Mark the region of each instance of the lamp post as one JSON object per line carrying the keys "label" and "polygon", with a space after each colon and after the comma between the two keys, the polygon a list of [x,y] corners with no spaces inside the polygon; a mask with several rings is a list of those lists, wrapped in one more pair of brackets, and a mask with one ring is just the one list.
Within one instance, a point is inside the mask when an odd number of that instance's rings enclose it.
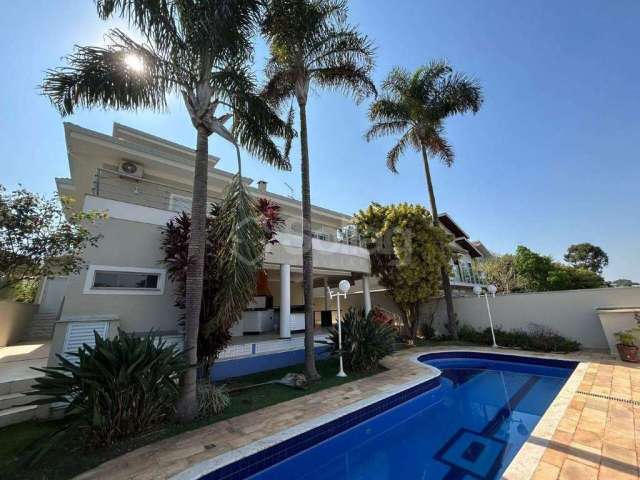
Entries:
{"label": "lamp post", "polygon": [[486,291],[483,291],[483,288],[479,285],[474,285],[473,291],[479,298],[483,297],[485,298],[488,315],[493,342],[493,349],[498,347],[495,336],[490,305],[488,298],[490,294],[494,298],[497,290],[495,285],[491,284],[486,287]]}
{"label": "lamp post", "polygon": [[346,300],[347,293],[351,286],[348,280],[340,280],[337,291],[333,291],[327,286],[327,293],[331,299],[337,298],[337,306],[338,328],[338,336],[339,358],[339,371],[336,377],[345,377],[347,376],[343,368],[342,345],[341,320],[341,316],[340,297],[343,296]]}

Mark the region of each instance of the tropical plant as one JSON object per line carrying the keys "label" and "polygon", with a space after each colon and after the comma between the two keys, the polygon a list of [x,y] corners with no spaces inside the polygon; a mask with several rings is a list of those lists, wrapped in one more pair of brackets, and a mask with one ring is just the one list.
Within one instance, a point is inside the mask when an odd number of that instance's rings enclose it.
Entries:
{"label": "tropical plant", "polygon": [[433,225],[430,213],[420,205],[401,204],[386,206],[373,203],[365,210],[359,211],[354,217],[354,221],[362,238],[366,241],[370,254],[372,274],[378,276],[381,285],[388,289],[388,293],[400,309],[407,336],[412,341],[416,340],[420,319],[420,306],[438,293],[441,279],[440,272],[443,267],[447,272],[451,257],[451,253],[448,247],[449,237],[443,229]]}
{"label": "tropical plant", "polygon": [[622,345],[630,347],[636,346],[636,339],[634,329],[629,330],[621,331],[614,333],[614,335]]}
{"label": "tropical plant", "polygon": [[[205,264],[203,275],[203,294],[200,315],[198,346],[198,362],[208,371],[220,352],[225,348],[231,338],[229,331],[231,327],[239,318],[248,301],[255,294],[256,276],[261,267],[266,245],[277,243],[275,237],[283,222],[278,204],[260,197],[257,201],[249,199],[247,204],[248,212],[240,216],[257,215],[257,220],[250,223],[252,231],[242,237],[248,240],[234,248],[232,241],[234,236],[229,234],[235,226],[235,217],[232,213],[236,203],[225,196],[226,200],[220,205],[212,204],[206,225]],[[176,304],[180,309],[185,309],[186,293],[186,280],[191,222],[190,214],[183,212],[168,222],[162,230],[161,247],[164,254],[163,262],[167,267],[167,273],[175,288]],[[242,279],[228,277],[239,272],[243,273]],[[230,282],[237,282],[232,289],[228,289]],[[233,295],[226,295],[226,291],[233,292]],[[252,240],[252,246],[245,243]],[[226,247],[232,245],[231,250]]]}
{"label": "tropical plant", "polygon": [[601,274],[603,269],[608,265],[609,261],[608,255],[600,247],[587,243],[573,244],[568,248],[567,252],[564,256],[564,260],[576,268],[580,268],[589,270],[594,273]]}
{"label": "tropical plant", "polygon": [[199,412],[201,416],[206,417],[220,414],[230,405],[231,401],[225,385],[217,385],[208,379],[198,383],[197,392],[199,408]]}
{"label": "tropical plant", "polygon": [[88,443],[95,446],[112,444],[115,440],[131,436],[147,430],[154,425],[165,420],[173,415],[179,394],[178,378],[186,367],[182,353],[152,334],[139,337],[120,331],[116,337],[108,339],[95,334],[95,346],[84,345],[76,352],[70,352],[72,359],[58,355],[60,366],[36,369],[45,375],[36,378],[31,394],[40,397],[33,404],[65,404],[65,413],[74,414],[67,428],[79,428],[85,433]]}
{"label": "tropical plant", "polygon": [[[455,72],[447,62],[441,60],[431,62],[412,73],[399,67],[394,68],[382,84],[382,95],[370,106],[369,117],[372,124],[365,136],[367,142],[386,135],[400,135],[399,140],[387,155],[387,166],[393,173],[397,173],[397,164],[400,157],[409,146],[421,152],[425,172],[433,225],[438,226],[439,218],[429,164],[429,156],[440,158],[446,166],[451,166],[454,161],[453,149],[444,136],[444,122],[447,117],[468,112],[477,113],[483,101],[481,88],[476,80]],[[450,335],[455,338],[457,331],[448,269],[444,265],[440,273],[447,309],[447,327]]]}
{"label": "tropical plant", "polygon": [[[373,310],[367,315],[364,311],[351,308],[343,316],[341,328],[342,332],[342,353],[346,368],[353,371],[369,371],[378,367],[378,362],[384,357],[393,352],[396,335],[396,330],[388,324],[379,322],[375,319]],[[330,340],[335,353],[339,353],[337,327],[332,327],[329,333]]]}
{"label": "tropical plant", "polygon": [[[206,226],[209,135],[216,134],[235,145],[238,156],[238,172],[227,193],[236,202],[225,213],[234,226],[243,228],[231,231],[227,253],[241,254],[240,244],[252,244],[244,235],[253,235],[252,216],[241,218],[252,210],[241,180],[239,145],[264,161],[279,168],[290,168],[289,162],[272,139],[272,135],[291,138],[292,131],[256,92],[255,81],[247,65],[252,59],[254,35],[263,6],[262,0],[157,1],[139,0],[97,0],[98,15],[104,20],[118,14],[137,29],[142,39],[140,43],[119,30],[109,30],[106,47],[78,47],[67,59],[68,66],[48,71],[42,89],[62,115],[70,115],[79,107],[97,107],[132,110],[145,109],[165,111],[169,95],[180,94],[196,132],[196,144],[192,207],[192,224],[185,294],[185,343],[189,367],[181,378],[182,392],[177,415],[187,421],[197,414],[196,387],[196,368],[198,329],[202,295]],[[226,295],[234,295],[233,289],[247,275],[226,272],[232,280]],[[239,266],[239,262],[229,262],[229,266]],[[224,125],[232,119],[232,126],[228,128]]]}
{"label": "tropical plant", "polygon": [[15,287],[23,291],[21,295],[25,300],[29,295],[29,287],[36,285],[39,278],[54,275],[66,275],[79,272],[84,265],[82,254],[88,246],[97,246],[100,236],[92,233],[89,227],[94,222],[106,217],[102,212],[76,212],[70,208],[72,201],[65,197],[56,197],[48,199],[23,189],[7,192],[0,184],[0,289]]}
{"label": "tropical plant", "polygon": [[[376,90],[369,76],[373,67],[373,48],[369,39],[347,23],[348,10],[346,0],[269,0],[266,14],[261,29],[269,42],[270,56],[266,69],[268,80],[264,92],[278,108],[291,98],[296,98],[300,119],[301,167],[303,233],[303,273],[305,316],[305,372],[310,382],[319,378],[315,364],[313,298],[313,268],[309,153],[306,109],[309,91],[313,86],[341,91],[353,95],[358,101]],[[293,104],[289,111],[289,117],[293,122]]]}

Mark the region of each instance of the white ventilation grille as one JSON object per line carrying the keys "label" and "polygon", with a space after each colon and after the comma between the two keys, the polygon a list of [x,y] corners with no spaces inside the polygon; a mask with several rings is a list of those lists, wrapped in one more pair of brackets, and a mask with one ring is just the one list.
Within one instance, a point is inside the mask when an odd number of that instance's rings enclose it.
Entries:
{"label": "white ventilation grille", "polygon": [[94,332],[96,332],[103,338],[107,336],[109,324],[108,322],[69,322],[64,343],[62,356],[69,361],[77,364],[78,358],[70,353],[77,353],[80,348],[85,344],[95,347],[95,339]]}

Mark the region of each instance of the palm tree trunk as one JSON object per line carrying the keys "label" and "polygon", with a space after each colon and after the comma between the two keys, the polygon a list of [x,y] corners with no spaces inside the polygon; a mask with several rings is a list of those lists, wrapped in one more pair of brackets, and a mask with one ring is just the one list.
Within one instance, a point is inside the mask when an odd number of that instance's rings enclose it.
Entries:
{"label": "palm tree trunk", "polygon": [[185,310],[185,345],[188,367],[181,379],[181,393],[177,406],[177,418],[184,422],[195,418],[198,412],[196,391],[197,385],[197,345],[200,314],[202,302],[206,226],[207,196],[208,158],[208,141],[209,133],[205,127],[201,126],[197,128],[197,145],[196,149],[190,236],[188,251],[190,261],[187,268]]}
{"label": "palm tree trunk", "polygon": [[314,381],[320,378],[316,368],[315,359],[314,327],[313,296],[313,263],[310,190],[310,179],[306,111],[306,101],[298,101],[300,113],[301,162],[302,204],[303,228],[303,243],[302,247],[303,263],[303,284],[305,311],[305,373],[309,381]]}
{"label": "palm tree trunk", "polygon": [[[454,340],[457,339],[457,329],[452,294],[448,270],[444,266],[441,269],[441,275],[442,287],[446,304],[447,314],[447,329],[449,334]],[[432,181],[427,153],[425,147],[422,145],[422,153],[426,178],[427,182],[430,205],[434,226],[439,226],[438,212],[436,202]]]}

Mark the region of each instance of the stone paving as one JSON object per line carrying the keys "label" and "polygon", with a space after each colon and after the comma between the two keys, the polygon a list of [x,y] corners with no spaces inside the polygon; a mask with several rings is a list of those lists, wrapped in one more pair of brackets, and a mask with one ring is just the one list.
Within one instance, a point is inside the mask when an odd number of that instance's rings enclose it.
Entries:
{"label": "stone paving", "polygon": [[[638,478],[638,456],[640,452],[640,370],[626,364],[611,361],[607,356],[582,354],[571,357],[584,362],[580,364],[582,382],[571,387],[568,383],[550,409],[556,418],[542,418],[540,427],[549,429],[548,439],[540,440],[539,455],[532,455],[524,448],[514,461],[528,467],[520,470],[510,468],[508,472],[523,472],[508,476],[509,480],[584,479],[625,479]],[[387,357],[383,363],[388,370],[377,375],[332,388],[184,433],[144,447],[109,461],[90,471],[80,475],[76,479],[166,479],[202,462],[243,447],[310,420],[330,413],[364,399],[382,394],[430,376],[429,371],[412,360],[421,353],[446,350],[486,351],[491,349],[473,348],[415,348]],[[524,355],[538,355],[527,352],[500,350],[505,353],[516,353]],[[562,355],[544,355],[559,358],[568,358]],[[528,441],[525,447],[536,449]],[[536,430],[530,441],[535,441]]]}
{"label": "stone paving", "polygon": [[638,468],[638,456],[640,452],[640,369],[625,364],[608,362],[606,363],[590,363],[580,385],[558,425],[533,475],[534,480],[581,479],[630,480],[640,478],[640,472]]}

